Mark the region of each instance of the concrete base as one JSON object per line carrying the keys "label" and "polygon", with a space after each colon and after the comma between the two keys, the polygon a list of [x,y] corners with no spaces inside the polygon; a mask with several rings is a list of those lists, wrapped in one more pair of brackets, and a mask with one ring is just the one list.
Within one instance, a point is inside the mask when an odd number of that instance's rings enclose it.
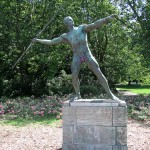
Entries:
{"label": "concrete base", "polygon": [[121,103],[121,106],[117,101],[100,99],[81,99],[74,102],[70,103],[68,102],[70,101],[65,102],[63,108],[63,150],[127,150],[127,111],[126,104],[125,102]]}

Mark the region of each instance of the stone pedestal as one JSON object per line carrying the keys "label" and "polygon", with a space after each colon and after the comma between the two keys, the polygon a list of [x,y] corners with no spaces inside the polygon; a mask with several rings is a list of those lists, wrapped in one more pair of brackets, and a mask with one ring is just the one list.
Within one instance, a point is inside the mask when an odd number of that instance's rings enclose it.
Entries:
{"label": "stone pedestal", "polygon": [[64,103],[63,110],[63,150],[127,150],[127,113],[126,104],[125,102],[120,105],[117,101],[97,99],[98,100],[92,99],[81,99],[79,100],[71,103],[67,102]]}

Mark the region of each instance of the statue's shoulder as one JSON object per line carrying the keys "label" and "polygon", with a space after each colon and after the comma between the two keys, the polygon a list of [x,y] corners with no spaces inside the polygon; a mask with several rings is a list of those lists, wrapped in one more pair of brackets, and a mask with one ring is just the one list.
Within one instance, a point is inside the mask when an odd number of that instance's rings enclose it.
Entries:
{"label": "statue's shoulder", "polygon": [[60,37],[65,39],[66,37],[67,39],[67,33],[65,33],[60,36]]}
{"label": "statue's shoulder", "polygon": [[65,33],[60,36],[65,42],[68,42],[68,37],[67,33]]}
{"label": "statue's shoulder", "polygon": [[84,29],[86,26],[86,24],[82,24],[78,26],[80,27],[79,28],[84,31]]}

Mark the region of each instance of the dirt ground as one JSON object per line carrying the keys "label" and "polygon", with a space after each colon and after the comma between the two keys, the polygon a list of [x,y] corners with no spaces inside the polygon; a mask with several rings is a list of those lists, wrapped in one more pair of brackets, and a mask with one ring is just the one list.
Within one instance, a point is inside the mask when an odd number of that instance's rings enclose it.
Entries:
{"label": "dirt ground", "polygon": [[[47,125],[37,125],[33,124],[35,125],[30,125],[22,127],[18,127],[5,125],[0,125],[0,150],[61,150],[62,146],[62,129],[61,125],[58,127],[51,127]],[[150,150],[150,126],[147,122],[147,124],[140,123],[129,119],[128,124],[128,144],[129,150]]]}

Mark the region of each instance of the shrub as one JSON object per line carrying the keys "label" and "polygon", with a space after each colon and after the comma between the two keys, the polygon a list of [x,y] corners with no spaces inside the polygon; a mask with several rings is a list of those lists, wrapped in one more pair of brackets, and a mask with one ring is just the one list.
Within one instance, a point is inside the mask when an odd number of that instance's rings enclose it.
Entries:
{"label": "shrub", "polygon": [[127,104],[128,112],[128,116],[137,120],[144,121],[149,120],[150,118],[149,109],[150,99],[150,95],[146,96],[142,95],[139,95],[135,96],[125,96],[120,98],[126,100]]}
{"label": "shrub", "polygon": [[97,86],[87,85],[82,85],[80,89],[81,89],[81,93],[83,96],[83,98],[93,98],[91,97],[97,96],[104,93],[104,91],[101,87]]}
{"label": "shrub", "polygon": [[31,117],[39,117],[51,115],[57,116],[57,118],[61,118],[62,114],[62,106],[65,99],[66,101],[66,97],[65,96],[61,98],[57,95],[55,96],[45,96],[41,98],[35,98],[34,96],[30,97],[25,97],[21,98],[19,97],[15,99],[11,99],[3,100],[6,102],[2,103],[1,101],[0,106],[0,114],[11,114],[16,115],[19,117],[24,117],[22,118]]}
{"label": "shrub", "polygon": [[[72,83],[72,76],[69,74],[65,74],[67,73],[63,70],[62,69],[60,76],[54,78],[48,81],[50,82],[48,82],[49,92],[51,94],[57,94],[61,95],[68,94],[72,94],[74,91]],[[94,96],[95,94],[96,96],[101,94],[104,93],[104,89],[102,87],[99,83],[98,80],[94,80],[94,77],[92,77],[92,78],[88,76],[88,77],[85,75],[80,77],[81,83],[80,89],[82,97],[85,98],[90,98]]]}
{"label": "shrub", "polygon": [[72,79],[71,75],[69,74],[70,75],[66,74],[67,73],[63,70],[62,70],[60,75],[59,76],[52,79],[48,81],[48,83],[49,93],[53,95],[53,94],[57,94],[61,95],[68,94],[73,92]]}

